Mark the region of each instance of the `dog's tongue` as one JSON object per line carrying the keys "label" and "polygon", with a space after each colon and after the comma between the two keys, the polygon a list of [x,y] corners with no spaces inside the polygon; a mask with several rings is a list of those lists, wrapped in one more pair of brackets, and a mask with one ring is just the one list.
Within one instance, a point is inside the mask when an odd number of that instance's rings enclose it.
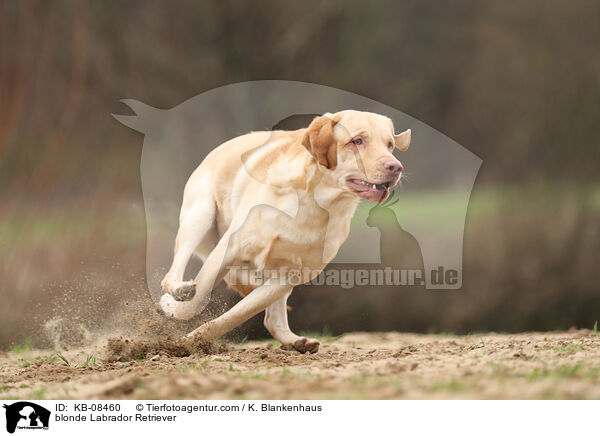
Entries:
{"label": "dog's tongue", "polygon": [[379,202],[383,201],[389,195],[389,191],[385,190],[380,190],[376,188],[373,184],[370,184],[360,181],[349,180],[348,183],[355,191],[356,195],[362,198],[366,199],[370,201]]}
{"label": "dog's tongue", "polygon": [[380,202],[384,200],[388,197],[389,193],[389,191],[383,191],[371,188],[365,191],[357,192],[357,195],[361,197],[362,198],[369,200],[369,201]]}

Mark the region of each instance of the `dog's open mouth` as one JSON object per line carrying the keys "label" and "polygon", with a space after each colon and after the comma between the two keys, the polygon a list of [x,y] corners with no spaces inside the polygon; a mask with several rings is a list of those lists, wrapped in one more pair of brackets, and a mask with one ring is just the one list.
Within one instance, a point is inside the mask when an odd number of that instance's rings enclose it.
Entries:
{"label": "dog's open mouth", "polygon": [[389,181],[377,184],[368,182],[360,179],[351,178],[351,179],[346,180],[346,183],[353,192],[360,197],[372,201],[380,202],[386,199],[389,195],[391,186],[393,186],[393,183]]}

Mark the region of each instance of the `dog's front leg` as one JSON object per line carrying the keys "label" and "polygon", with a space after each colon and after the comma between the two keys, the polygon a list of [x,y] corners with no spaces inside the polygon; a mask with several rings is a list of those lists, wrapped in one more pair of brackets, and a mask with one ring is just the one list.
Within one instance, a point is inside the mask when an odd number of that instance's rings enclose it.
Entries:
{"label": "dog's front leg", "polygon": [[187,338],[193,339],[198,338],[208,341],[213,340],[221,336],[265,309],[291,291],[292,285],[276,283],[269,281],[257,288],[228,311],[217,318],[202,325],[187,335]]}
{"label": "dog's front leg", "polygon": [[274,338],[282,344],[282,348],[288,350],[294,349],[302,353],[315,353],[319,350],[320,343],[318,340],[310,338],[298,336],[292,332],[288,324],[287,307],[287,300],[291,292],[290,292],[267,307],[265,311],[264,325]]}
{"label": "dog's front leg", "polygon": [[230,234],[228,231],[221,239],[215,248],[206,259],[194,281],[195,287],[195,292],[189,301],[178,301],[169,293],[163,294],[160,301],[160,305],[165,314],[181,320],[187,320],[193,317],[199,305],[205,300],[208,295],[223,278],[227,272],[226,267],[229,263],[231,255],[229,251],[229,244]]}

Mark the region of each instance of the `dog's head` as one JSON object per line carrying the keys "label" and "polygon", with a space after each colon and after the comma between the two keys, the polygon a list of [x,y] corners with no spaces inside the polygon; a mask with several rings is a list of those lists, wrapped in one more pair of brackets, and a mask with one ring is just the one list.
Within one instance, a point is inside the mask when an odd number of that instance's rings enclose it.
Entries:
{"label": "dog's head", "polygon": [[327,114],[315,118],[306,130],[302,142],[318,163],[329,171],[340,188],[371,201],[381,202],[389,196],[390,189],[396,185],[401,178],[403,166],[392,154],[395,148],[405,151],[409,147],[411,139],[411,129],[395,135],[392,121],[387,117],[373,113],[348,110],[332,114]]}

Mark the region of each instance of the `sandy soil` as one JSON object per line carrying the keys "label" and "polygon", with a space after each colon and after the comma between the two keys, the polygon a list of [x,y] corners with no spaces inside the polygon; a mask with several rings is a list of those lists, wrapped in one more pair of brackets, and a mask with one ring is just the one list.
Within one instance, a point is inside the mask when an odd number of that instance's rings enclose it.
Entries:
{"label": "sandy soil", "polygon": [[303,355],[293,351],[282,351],[273,340],[238,344],[223,342],[200,348],[191,353],[181,347],[119,339],[60,353],[69,363],[54,353],[42,350],[12,351],[0,355],[0,398],[54,399],[59,398],[84,399],[184,399],[218,399],[241,398],[270,399],[340,399],[505,398],[600,398],[600,334],[587,330],[575,330],[567,332],[535,333],[507,335],[495,334],[475,334],[466,336],[390,333],[351,333],[338,337],[323,337],[320,353]]}

